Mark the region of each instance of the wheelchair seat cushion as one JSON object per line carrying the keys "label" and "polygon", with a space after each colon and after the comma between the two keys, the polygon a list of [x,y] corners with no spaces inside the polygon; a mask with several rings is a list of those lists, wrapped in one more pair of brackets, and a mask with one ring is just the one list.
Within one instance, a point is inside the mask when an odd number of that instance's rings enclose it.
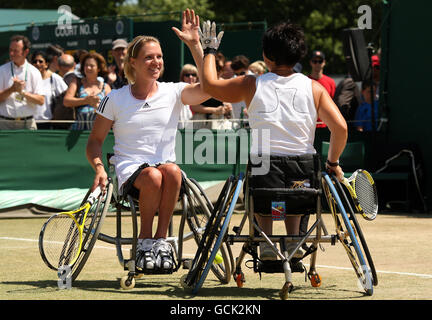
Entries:
{"label": "wheelchair seat cushion", "polygon": [[[308,214],[316,212],[318,195],[320,194],[321,179],[320,158],[316,155],[303,155],[301,156],[287,156],[283,157],[277,156],[271,156],[269,172],[264,175],[251,175],[249,178],[249,191],[253,198],[254,212],[264,216],[272,216],[272,208],[275,203],[282,206],[285,214]],[[250,167],[255,166],[250,163]]]}

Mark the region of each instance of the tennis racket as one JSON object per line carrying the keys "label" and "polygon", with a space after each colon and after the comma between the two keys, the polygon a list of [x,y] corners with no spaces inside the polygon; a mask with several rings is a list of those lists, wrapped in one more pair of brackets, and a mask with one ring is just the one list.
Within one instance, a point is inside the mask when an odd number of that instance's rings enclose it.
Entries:
{"label": "tennis racket", "polygon": [[348,178],[344,178],[342,182],[349,192],[356,210],[367,220],[373,220],[376,218],[378,211],[378,200],[377,189],[374,181],[371,175],[367,171],[362,169],[358,169]]}
{"label": "tennis racket", "polygon": [[78,258],[82,248],[84,226],[88,212],[92,206],[96,201],[101,193],[100,187],[97,187],[88,197],[86,202],[77,210],[57,213],[49,218],[42,227],[39,237],[39,249],[43,260],[49,268],[57,271],[61,266],[68,266],[72,267]]}

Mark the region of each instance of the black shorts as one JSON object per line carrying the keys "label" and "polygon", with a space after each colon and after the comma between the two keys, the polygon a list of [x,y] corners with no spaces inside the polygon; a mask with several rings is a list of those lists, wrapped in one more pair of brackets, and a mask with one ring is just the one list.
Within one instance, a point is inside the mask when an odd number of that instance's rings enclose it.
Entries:
{"label": "black shorts", "polygon": [[139,199],[139,191],[134,185],[134,183],[136,179],[143,169],[150,167],[158,168],[160,165],[169,163],[173,163],[175,162],[167,161],[167,162],[155,164],[156,165],[151,165],[147,163],[143,163],[127,180],[123,185],[122,192],[122,197],[127,200],[127,195],[131,195],[133,199]]}
{"label": "black shorts", "polygon": [[[320,192],[321,178],[320,157],[316,154],[310,154],[298,156],[271,156],[269,172],[264,175],[251,175],[249,179],[249,189],[250,193],[253,197],[253,207],[255,213],[265,216],[272,216],[276,221],[280,215],[280,220],[284,219],[285,214],[308,214],[316,212],[317,201],[317,196]],[[250,168],[254,167],[253,163],[249,163]]]}

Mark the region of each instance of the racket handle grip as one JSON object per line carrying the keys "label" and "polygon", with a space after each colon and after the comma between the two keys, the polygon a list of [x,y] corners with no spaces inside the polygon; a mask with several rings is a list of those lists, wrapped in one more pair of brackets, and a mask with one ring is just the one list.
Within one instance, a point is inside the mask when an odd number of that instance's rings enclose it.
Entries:
{"label": "racket handle grip", "polygon": [[99,185],[89,196],[87,202],[89,202],[91,206],[92,205],[101,193],[101,189]]}

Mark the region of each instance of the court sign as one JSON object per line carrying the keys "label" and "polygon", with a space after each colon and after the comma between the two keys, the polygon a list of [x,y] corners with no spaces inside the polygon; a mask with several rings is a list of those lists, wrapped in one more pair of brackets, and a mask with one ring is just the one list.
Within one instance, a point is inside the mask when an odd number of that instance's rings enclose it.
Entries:
{"label": "court sign", "polygon": [[94,50],[99,52],[103,52],[110,49],[114,40],[121,38],[130,41],[133,35],[133,20],[125,17],[116,19],[107,19],[99,18],[87,20],[71,24],[66,27],[60,24],[36,25],[27,27],[27,33],[28,37],[32,43],[32,48],[38,50],[45,50],[50,44],[54,45],[57,44],[64,48],[65,51],[73,51],[79,49],[85,49],[89,51]]}

